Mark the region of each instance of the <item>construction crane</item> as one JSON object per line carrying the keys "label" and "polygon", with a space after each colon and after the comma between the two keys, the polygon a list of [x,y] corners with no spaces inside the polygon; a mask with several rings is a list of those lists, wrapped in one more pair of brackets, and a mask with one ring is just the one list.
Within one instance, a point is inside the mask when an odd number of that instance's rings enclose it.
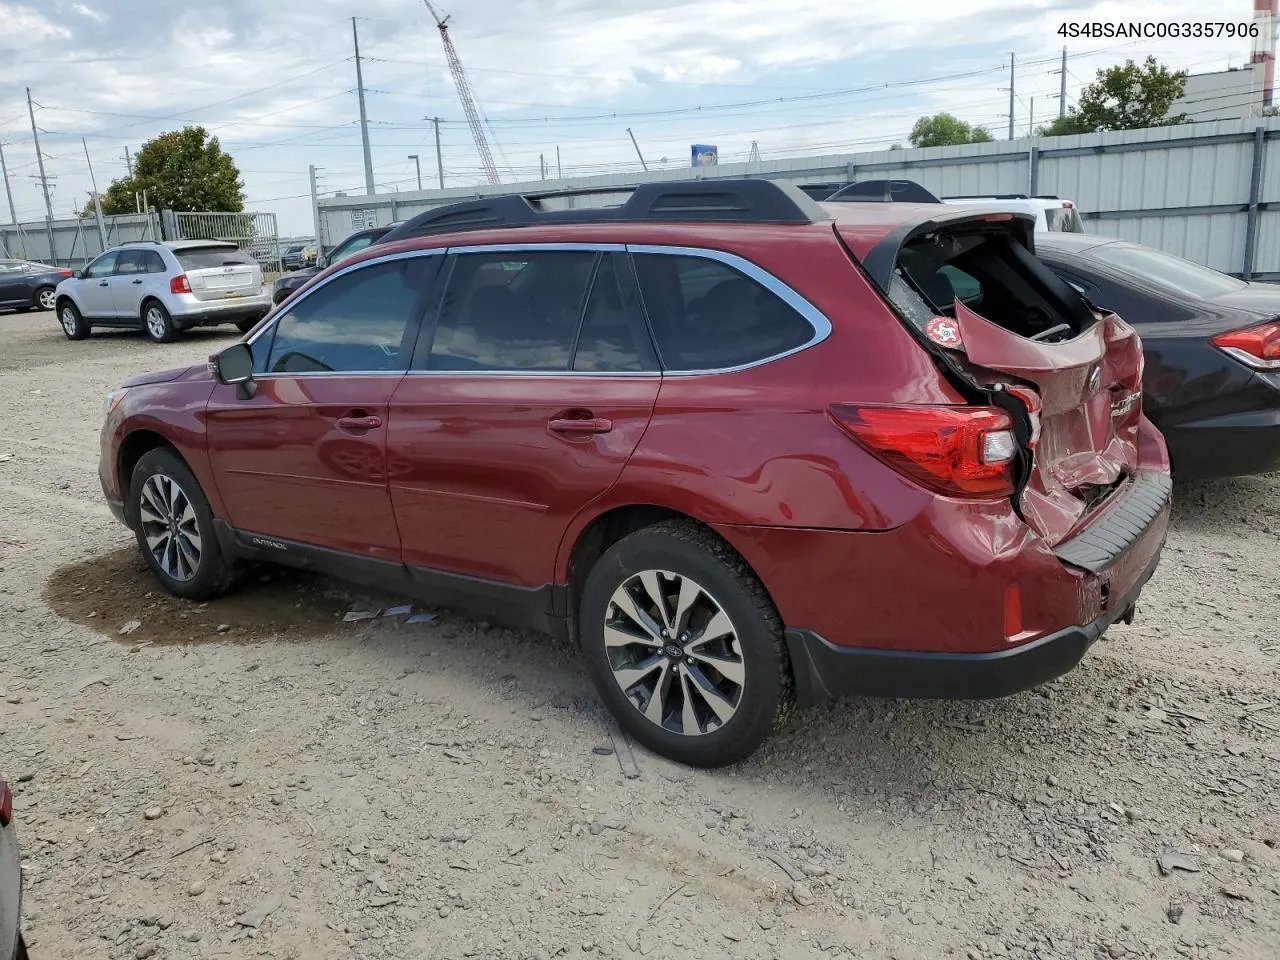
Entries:
{"label": "construction crane", "polygon": [[501,181],[486,138],[474,95],[448,31],[449,14],[442,16],[429,0],[423,0],[435,21],[441,37],[447,61],[487,179],[490,184],[497,184]]}

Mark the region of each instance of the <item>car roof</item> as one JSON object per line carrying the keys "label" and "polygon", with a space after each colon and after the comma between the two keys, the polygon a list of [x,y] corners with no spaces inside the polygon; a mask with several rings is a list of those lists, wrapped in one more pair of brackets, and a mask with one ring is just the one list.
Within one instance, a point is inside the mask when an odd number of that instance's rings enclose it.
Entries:
{"label": "car roof", "polygon": [[1050,232],[1048,233],[1037,233],[1035,243],[1038,251],[1051,251],[1069,254],[1084,255],[1086,251],[1120,241],[1114,237],[1064,232]]}

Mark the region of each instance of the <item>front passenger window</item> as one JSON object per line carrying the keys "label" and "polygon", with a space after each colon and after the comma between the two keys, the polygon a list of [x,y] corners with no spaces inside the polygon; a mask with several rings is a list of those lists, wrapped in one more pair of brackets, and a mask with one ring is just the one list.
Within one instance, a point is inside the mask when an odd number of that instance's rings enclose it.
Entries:
{"label": "front passenger window", "polygon": [[304,373],[327,372],[360,373],[406,370],[417,320],[425,302],[426,288],[434,267],[430,257],[411,257],[360,268],[336,278],[300,300],[277,321],[267,368],[268,373]]}
{"label": "front passenger window", "polygon": [[114,271],[118,254],[114,251],[102,255],[96,260],[90,263],[85,272],[86,278],[104,278],[110,276]]}

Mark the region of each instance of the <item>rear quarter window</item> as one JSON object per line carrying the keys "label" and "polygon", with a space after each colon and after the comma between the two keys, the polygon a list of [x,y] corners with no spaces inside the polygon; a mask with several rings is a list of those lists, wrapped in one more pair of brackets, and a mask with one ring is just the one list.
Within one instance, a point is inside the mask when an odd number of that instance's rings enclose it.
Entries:
{"label": "rear quarter window", "polygon": [[212,247],[196,247],[175,251],[175,255],[184,269],[190,270],[215,268],[227,266],[258,265],[253,257],[243,251],[234,248]]}
{"label": "rear quarter window", "polygon": [[816,333],[813,325],[773,291],[728,264],[705,257],[650,253],[633,255],[636,273],[664,369],[675,371],[720,370],[754,363],[790,352],[810,342]]}

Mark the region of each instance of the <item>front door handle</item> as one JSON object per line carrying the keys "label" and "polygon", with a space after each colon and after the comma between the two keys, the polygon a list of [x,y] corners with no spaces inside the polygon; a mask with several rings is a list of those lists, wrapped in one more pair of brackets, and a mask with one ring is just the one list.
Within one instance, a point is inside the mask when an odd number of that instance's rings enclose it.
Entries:
{"label": "front door handle", "polygon": [[104,280],[100,281],[99,286],[103,287],[107,287],[109,285],[107,280]]}
{"label": "front door handle", "polygon": [[136,285],[140,285],[144,282],[140,279],[135,279],[131,281],[131,282]]}
{"label": "front door handle", "polygon": [[337,419],[337,426],[341,429],[348,432],[360,433],[370,430],[379,428],[382,424],[381,418],[377,416],[350,416]]}
{"label": "front door handle", "polygon": [[609,432],[613,429],[613,423],[608,418],[558,418],[550,420],[547,428],[552,432],[561,433],[603,434]]}

